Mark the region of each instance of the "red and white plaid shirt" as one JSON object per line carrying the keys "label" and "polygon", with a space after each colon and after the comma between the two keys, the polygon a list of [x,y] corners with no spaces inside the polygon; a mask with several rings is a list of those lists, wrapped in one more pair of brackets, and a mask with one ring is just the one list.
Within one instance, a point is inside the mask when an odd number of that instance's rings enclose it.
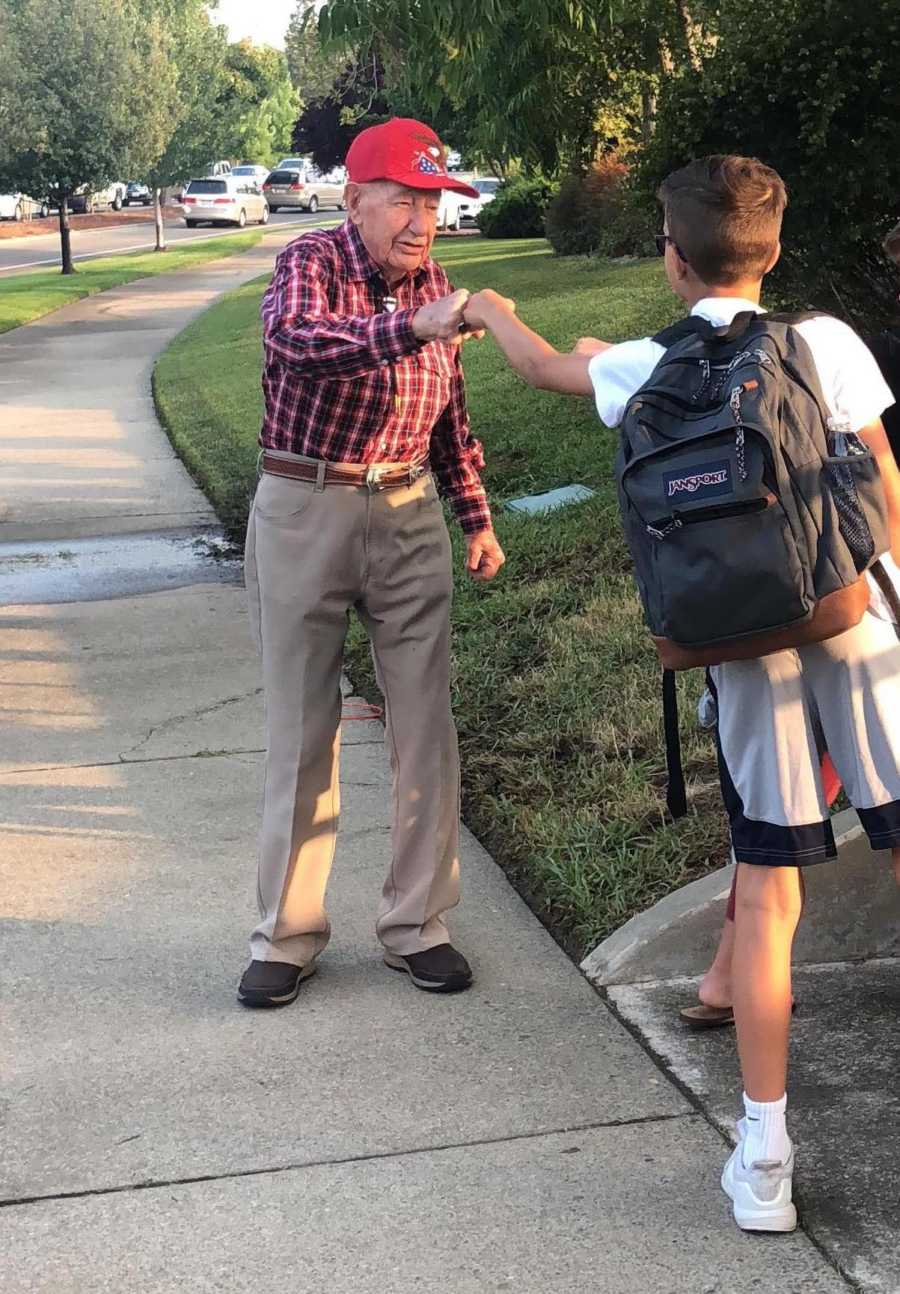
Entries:
{"label": "red and white plaid shirt", "polygon": [[428,460],[464,531],[469,534],[491,527],[490,513],[478,471],[484,464],[481,445],[470,433],[459,348],[442,342],[421,343],[412,332],[412,319],[419,307],[452,291],[445,272],[429,258],[415,275],[409,276],[392,290],[397,306],[392,314],[383,309],[388,287],[354,225],[348,221],[335,230],[310,232],[293,241],[281,252],[261,306],[265,360],[263,379],[266,410],[259,443],[265,448],[286,451],[328,461],[361,464]]}

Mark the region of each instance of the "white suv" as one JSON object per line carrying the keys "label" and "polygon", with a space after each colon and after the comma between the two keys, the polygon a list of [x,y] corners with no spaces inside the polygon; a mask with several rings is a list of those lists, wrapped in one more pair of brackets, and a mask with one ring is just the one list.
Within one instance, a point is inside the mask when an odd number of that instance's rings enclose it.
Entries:
{"label": "white suv", "polygon": [[252,178],[228,175],[217,177],[207,177],[190,181],[181,197],[186,227],[192,228],[202,222],[234,224],[242,228],[248,222],[268,223],[269,208],[258,184]]}

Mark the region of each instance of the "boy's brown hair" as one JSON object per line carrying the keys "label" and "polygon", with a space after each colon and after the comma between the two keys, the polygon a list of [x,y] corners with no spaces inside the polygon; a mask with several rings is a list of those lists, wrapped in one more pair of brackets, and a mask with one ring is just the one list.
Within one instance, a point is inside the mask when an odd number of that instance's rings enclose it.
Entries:
{"label": "boy's brown hair", "polygon": [[664,208],[670,237],[689,266],[705,284],[726,286],[742,281],[762,279],[778,247],[783,213],[788,201],[785,185],[778,173],[757,159],[731,155],[712,155],[692,162],[666,177],[656,194]]}

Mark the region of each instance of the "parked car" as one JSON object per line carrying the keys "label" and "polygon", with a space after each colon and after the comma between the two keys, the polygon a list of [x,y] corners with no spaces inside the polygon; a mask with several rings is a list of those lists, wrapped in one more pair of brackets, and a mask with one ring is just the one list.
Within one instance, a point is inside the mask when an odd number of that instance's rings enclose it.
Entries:
{"label": "parked car", "polygon": [[332,206],[343,210],[346,174],[343,168],[338,168],[324,175],[316,168],[302,159],[287,159],[297,164],[292,166],[280,166],[271,172],[262,188],[272,212],[282,208],[299,208],[314,213],[322,206]]}
{"label": "parked car", "polygon": [[256,164],[242,163],[240,165],[233,167],[230,173],[234,176],[254,179],[261,187],[267,179],[271,168]]}
{"label": "parked car", "polygon": [[109,207],[116,211],[120,211],[125,203],[126,184],[122,182],[113,182],[104,189],[96,190],[90,190],[88,185],[82,185],[69,196],[68,204],[70,212],[90,214],[97,208]]}
{"label": "parked car", "polygon": [[126,187],[124,198],[124,206],[137,205],[149,206],[153,200],[150,188],[145,184],[137,182],[129,182]]}
{"label": "parked car", "polygon": [[463,223],[472,223],[477,225],[480,214],[484,206],[492,201],[501,182],[500,178],[492,177],[483,177],[470,180],[473,187],[477,189],[480,195],[478,199],[463,198],[461,206],[461,215]]}
{"label": "parked car", "polygon": [[459,230],[462,225],[462,215],[463,205],[471,200],[451,190],[443,189],[441,194],[437,220],[438,228],[442,230]]}
{"label": "parked car", "polygon": [[269,207],[259,185],[249,178],[231,175],[214,178],[191,179],[185,190],[182,201],[186,226],[192,228],[203,222],[215,224],[234,224],[242,228],[249,222],[267,223],[269,218]]}
{"label": "parked car", "polygon": [[226,160],[210,162],[204,172],[205,177],[217,177],[231,174],[233,169],[231,163]]}
{"label": "parked car", "polygon": [[0,219],[20,221],[37,217],[45,217],[49,215],[50,207],[48,202],[36,200],[20,192],[0,195]]}

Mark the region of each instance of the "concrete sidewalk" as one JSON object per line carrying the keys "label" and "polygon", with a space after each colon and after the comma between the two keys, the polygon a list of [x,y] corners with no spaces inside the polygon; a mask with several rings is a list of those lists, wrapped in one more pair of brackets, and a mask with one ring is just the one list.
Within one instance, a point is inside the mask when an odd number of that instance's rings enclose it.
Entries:
{"label": "concrete sidewalk", "polygon": [[[232,584],[193,584],[187,571],[181,587],[104,601],[31,602],[0,607],[0,678],[5,738],[0,755],[4,976],[8,1009],[1,1291],[55,1294],[245,1291],[266,1287],[374,1294],[476,1294],[504,1290],[525,1294],[760,1294],[836,1294],[850,1288],[802,1233],[770,1242],[738,1233],[717,1185],[726,1143],[637,1044],[531,914],[474,839],[463,835],[464,898],[452,931],[476,967],[476,987],[457,998],[425,996],[382,966],[372,926],[389,854],[389,774],[378,723],[346,718],[342,832],[329,899],[335,934],[319,973],[284,1012],[248,1013],[233,998],[252,920],[257,812],[262,766],[260,676],[245,624],[242,590]],[[78,537],[148,529],[210,522],[209,510],[167,447],[147,401],[152,355],[219,291],[265,270],[263,249],[234,263],[117,290],[9,335],[0,349],[0,381],[13,384],[14,402],[0,413],[0,452],[17,466],[5,526],[21,573],[22,541]]]}

